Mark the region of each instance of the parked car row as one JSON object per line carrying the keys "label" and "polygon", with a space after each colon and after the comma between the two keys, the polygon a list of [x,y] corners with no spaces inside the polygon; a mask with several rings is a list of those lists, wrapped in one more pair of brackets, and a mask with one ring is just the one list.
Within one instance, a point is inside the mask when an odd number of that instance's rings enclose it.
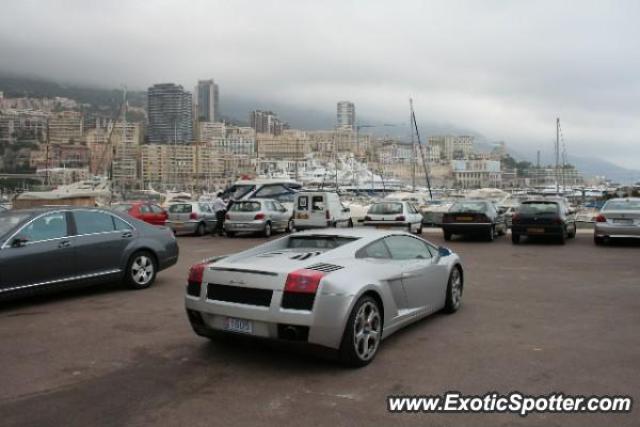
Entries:
{"label": "parked car row", "polygon": [[[510,228],[512,244],[519,244],[524,238],[537,237],[550,237],[561,243],[576,236],[578,219],[575,211],[563,197],[545,197],[540,199],[525,200],[515,207],[498,207],[494,202],[484,199],[465,199],[455,202],[442,216],[441,226],[445,240],[449,241],[455,236],[478,236],[490,241],[507,233]],[[253,198],[243,199],[233,203],[226,217],[224,229],[228,237],[233,237],[239,233],[255,233],[269,237],[274,232],[289,232],[297,230],[331,227],[354,227],[349,208],[343,205],[337,193],[329,191],[300,191],[295,194],[292,209],[274,199]],[[133,202],[114,204],[113,209],[154,225],[166,225],[176,233],[203,235],[214,230],[216,225],[215,214],[210,203],[183,201],[170,204],[166,211],[156,204],[145,202]],[[599,245],[618,238],[631,238],[640,237],[640,203],[638,198],[621,198],[608,200],[595,218],[594,242]],[[387,229],[399,227],[418,234],[422,233],[423,216],[412,201],[400,198],[373,203],[368,209],[362,225]]]}

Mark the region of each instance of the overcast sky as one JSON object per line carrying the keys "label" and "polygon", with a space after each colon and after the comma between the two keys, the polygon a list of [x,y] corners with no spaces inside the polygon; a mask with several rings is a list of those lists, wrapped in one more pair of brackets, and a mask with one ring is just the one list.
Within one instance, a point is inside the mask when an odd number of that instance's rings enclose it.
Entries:
{"label": "overcast sky", "polygon": [[555,133],[555,117],[560,116],[568,153],[599,156],[629,167],[640,168],[640,1],[421,1],[238,1],[187,0],[179,1],[36,1],[3,2],[0,18],[0,70],[47,76],[57,80],[144,89],[155,82],[179,82],[191,91],[197,79],[215,78],[223,95],[250,97],[264,104],[270,100],[333,112],[338,99],[354,100],[358,115],[393,123],[407,122],[409,95],[414,98],[418,119],[475,130],[491,140],[503,140],[517,150],[552,149]]}

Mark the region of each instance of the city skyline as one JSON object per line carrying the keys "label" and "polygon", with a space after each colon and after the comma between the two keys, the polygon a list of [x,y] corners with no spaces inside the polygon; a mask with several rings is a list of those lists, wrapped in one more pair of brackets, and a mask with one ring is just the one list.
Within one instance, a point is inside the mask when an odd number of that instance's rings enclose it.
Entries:
{"label": "city skyline", "polygon": [[[69,1],[68,27],[84,37],[69,37],[68,31],[55,24],[56,10],[40,1],[9,4],[0,20],[2,71],[45,75],[58,80],[117,87],[124,83],[133,88],[143,89],[155,82],[172,81],[191,89],[198,80],[212,75],[225,89],[225,96],[256,99],[256,109],[271,102],[330,112],[337,99],[350,99],[364,116],[394,122],[407,122],[407,97],[412,96],[421,121],[467,128],[494,140],[507,140],[516,150],[553,143],[555,117],[562,117],[569,153],[601,157],[627,167],[640,168],[640,125],[637,121],[640,63],[636,60],[640,35],[634,20],[640,10],[636,2],[619,2],[611,6],[597,2],[515,4],[473,3],[450,4],[441,2],[406,3],[402,8],[379,2],[333,3],[321,9],[295,2],[275,9],[268,3],[257,5],[194,2],[185,7],[171,1],[157,6],[151,15],[143,3],[107,2],[98,6]],[[145,28],[170,28],[161,44]],[[215,28],[198,24],[213,13],[220,18]],[[292,23],[304,21],[306,30],[300,33]],[[358,12],[366,7],[366,19]]]}

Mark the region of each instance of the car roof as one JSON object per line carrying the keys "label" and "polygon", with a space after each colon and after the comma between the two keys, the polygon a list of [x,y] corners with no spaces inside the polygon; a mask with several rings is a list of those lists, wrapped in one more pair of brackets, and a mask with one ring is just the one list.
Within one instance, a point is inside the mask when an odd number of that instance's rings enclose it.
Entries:
{"label": "car roof", "polygon": [[606,202],[613,201],[640,201],[640,197],[620,197],[618,198],[612,198],[606,201]]}
{"label": "car roof", "polygon": [[10,212],[21,213],[33,216],[49,212],[54,212],[62,210],[68,211],[85,210],[95,210],[113,213],[107,208],[88,206],[80,206],[60,205],[58,206],[53,206],[39,207],[20,209],[14,209],[7,211]]}
{"label": "car roof", "polygon": [[311,236],[315,235],[322,236],[339,236],[361,238],[378,238],[398,234],[403,234],[410,235],[406,232],[398,230],[383,230],[372,227],[356,227],[352,228],[330,228],[318,230],[310,230],[300,231],[293,234],[290,236]]}
{"label": "car roof", "polygon": [[475,203],[479,202],[486,203],[494,203],[495,205],[495,202],[491,200],[478,198],[471,198],[467,199],[457,200],[456,203],[461,203],[470,202]]}
{"label": "car roof", "polygon": [[131,201],[122,201],[114,203],[111,204],[114,205],[123,205],[127,204],[131,205],[146,204],[158,204],[158,203],[154,201],[137,200],[133,200]]}
{"label": "car roof", "polygon": [[297,195],[305,195],[305,193],[309,193],[326,194],[334,194],[338,195],[338,192],[334,191],[324,190],[317,190],[303,189],[298,192]]}
{"label": "car roof", "polygon": [[539,203],[546,204],[558,204],[563,202],[561,200],[547,199],[532,199],[530,200],[526,200],[521,202],[521,204],[532,204],[536,203],[541,204]]}

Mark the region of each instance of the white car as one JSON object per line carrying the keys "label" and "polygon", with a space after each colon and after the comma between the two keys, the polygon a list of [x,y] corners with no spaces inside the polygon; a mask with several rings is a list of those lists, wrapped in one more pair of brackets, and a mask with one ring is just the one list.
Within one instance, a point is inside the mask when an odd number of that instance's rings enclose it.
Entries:
{"label": "white car", "polygon": [[186,288],[185,302],[188,318],[195,333],[211,339],[224,332],[325,347],[334,350],[344,363],[355,366],[367,365],[375,357],[381,341],[400,329],[430,314],[443,310],[453,314],[460,306],[464,287],[462,263],[457,255],[446,248],[436,246],[422,238],[397,230],[381,230],[359,227],[298,232],[229,256],[209,259],[191,267]]}
{"label": "white car", "polygon": [[422,224],[423,216],[418,211],[412,203],[404,201],[384,201],[375,203],[370,206],[364,221],[364,226],[374,226],[378,228],[401,228],[412,233],[422,234]]}
{"label": "white car", "polygon": [[353,221],[350,213],[350,209],[342,204],[337,193],[325,191],[315,192],[304,191],[296,194],[294,201],[294,225],[297,230],[316,228],[335,227],[340,226],[353,227]]}

